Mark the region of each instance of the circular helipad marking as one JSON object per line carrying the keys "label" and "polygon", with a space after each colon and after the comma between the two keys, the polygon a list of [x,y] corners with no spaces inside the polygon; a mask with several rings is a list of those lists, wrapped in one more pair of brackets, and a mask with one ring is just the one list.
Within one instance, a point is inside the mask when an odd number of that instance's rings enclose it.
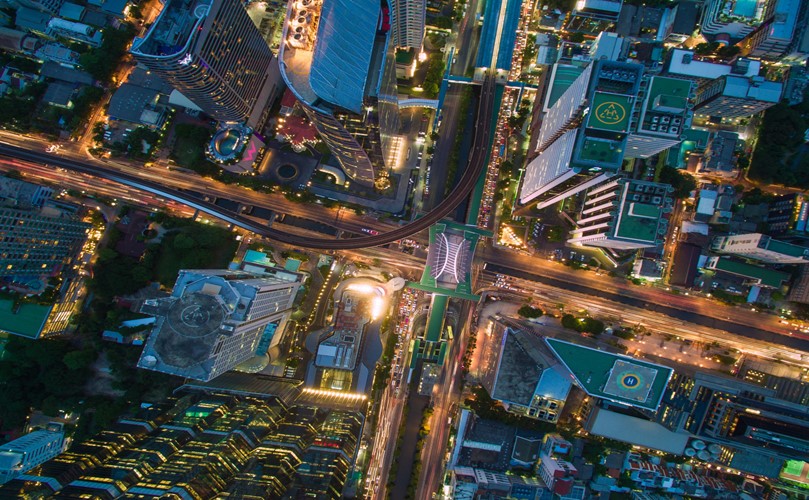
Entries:
{"label": "circular helipad marking", "polygon": [[637,375],[629,373],[631,374],[624,374],[622,377],[620,382],[623,387],[629,389],[633,389],[639,386],[640,382],[640,378]]}
{"label": "circular helipad marking", "polygon": [[626,108],[621,104],[614,101],[608,101],[601,104],[596,108],[595,113],[596,116],[602,123],[611,125],[619,123],[626,117]]}
{"label": "circular helipad marking", "polygon": [[210,319],[210,312],[202,308],[197,303],[184,308],[181,313],[181,320],[184,325],[193,328],[197,328],[206,324]]}

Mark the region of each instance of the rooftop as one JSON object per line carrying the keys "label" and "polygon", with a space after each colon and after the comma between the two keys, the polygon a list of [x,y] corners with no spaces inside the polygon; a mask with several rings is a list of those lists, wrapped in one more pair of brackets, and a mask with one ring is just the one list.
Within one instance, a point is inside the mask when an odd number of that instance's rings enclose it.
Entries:
{"label": "rooftop", "polygon": [[[723,64],[704,61],[695,58],[695,54],[691,51],[682,49],[674,49],[672,52],[667,72],[696,78],[715,79],[732,73],[734,66],[727,64]],[[755,60],[742,59],[743,64],[737,67],[746,69],[743,75],[749,77],[758,75],[760,68],[760,62]]]}
{"label": "rooftop", "polygon": [[556,339],[547,338],[545,340],[556,356],[565,366],[580,387],[592,396],[628,405],[655,411],[659,405],[669,379],[673,372],[671,368],[624,356],[577,345]]}
{"label": "rooftop", "polygon": [[804,257],[809,254],[809,250],[805,247],[782,241],[770,238],[769,237],[765,248],[770,251],[794,257]]}
{"label": "rooftop", "polygon": [[687,128],[684,123],[688,108],[688,99],[691,92],[691,81],[661,77],[653,77],[649,86],[648,93],[641,117],[641,129],[650,133],[678,136]]}
{"label": "rooftop", "polygon": [[738,261],[725,257],[713,257],[709,265],[714,269],[755,280],[760,285],[772,288],[780,288],[783,283],[789,279],[789,274],[782,272],[753,265]]}
{"label": "rooftop", "polygon": [[127,121],[135,123],[141,123],[141,119],[144,112],[147,108],[152,108],[157,102],[159,95],[159,91],[142,87],[128,83],[124,83],[115,91],[109,101],[108,114],[112,119]]}
{"label": "rooftop", "polygon": [[0,299],[0,331],[6,332],[30,338],[38,338],[53,306],[26,303],[22,303],[15,309],[12,299]]}
{"label": "rooftop", "polygon": [[553,106],[570,86],[571,86],[578,76],[584,72],[584,67],[575,65],[555,64],[553,70],[553,76],[551,86],[548,92],[548,96],[545,107],[548,109]]}
{"label": "rooftop", "polygon": [[602,92],[595,92],[592,99],[591,110],[586,127],[615,132],[624,132],[628,131],[629,119],[634,99],[631,96],[625,95]]}
{"label": "rooftop", "polygon": [[570,389],[570,383],[560,371],[561,367],[541,339],[531,334],[509,328],[505,331],[501,354],[499,359],[492,398],[529,407],[535,394],[554,399],[565,400]]}
{"label": "rooftop", "polygon": [[178,54],[187,49],[191,42],[196,30],[200,29],[210,9],[211,0],[170,0],[165,3],[161,12],[157,19],[142,38],[135,38],[132,47],[132,52],[146,55],[163,57]]}
{"label": "rooftop", "polygon": [[746,77],[727,75],[723,95],[727,96],[766,102],[776,103],[779,102],[783,90],[783,86],[782,82],[768,81],[760,77]]}
{"label": "rooftop", "polygon": [[615,236],[624,239],[651,243],[655,243],[663,237],[667,227],[667,220],[663,217],[671,202],[670,194],[666,185],[634,181],[628,181],[624,186],[620,204],[620,212],[615,220],[614,231]]}

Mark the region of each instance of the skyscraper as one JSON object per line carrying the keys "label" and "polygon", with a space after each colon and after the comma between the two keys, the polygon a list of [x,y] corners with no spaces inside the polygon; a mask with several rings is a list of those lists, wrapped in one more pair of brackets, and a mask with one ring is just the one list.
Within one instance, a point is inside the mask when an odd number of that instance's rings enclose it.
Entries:
{"label": "skyscraper", "polygon": [[[536,156],[528,163],[520,192],[520,204],[537,203],[537,208],[545,208],[618,175],[626,158],[646,158],[681,142],[681,133],[690,126],[691,115],[689,101],[692,96],[692,83],[685,80],[645,75],[643,66],[614,59],[619,52],[619,44],[606,34],[602,34],[591,49],[592,61],[572,81],[568,79],[562,83],[551,82],[549,93],[553,96],[559,95],[544,116],[534,152]],[[566,78],[561,72],[554,72],[556,78],[562,80]]]}
{"label": "skyscraper", "polygon": [[392,10],[393,32],[395,44],[397,48],[412,48],[417,50],[421,49],[425,31],[426,0],[392,0]]}
{"label": "skyscraper", "polygon": [[145,36],[134,40],[131,51],[136,60],[161,77],[213,118],[223,122],[244,122],[254,128],[263,125],[268,112],[267,102],[274,93],[279,80],[276,63],[269,47],[239,1],[235,0],[167,0],[162,11]]}
{"label": "skyscraper", "polygon": [[366,2],[355,0],[291,0],[289,5],[279,57],[282,76],[292,91],[301,102],[307,114],[346,174],[356,183],[368,186],[376,184],[381,187],[387,185],[387,168],[393,166],[399,122],[394,53],[395,45],[390,38],[390,9],[386,0]]}
{"label": "skyscraper", "polygon": [[291,307],[300,283],[286,274],[270,275],[255,274],[243,271],[215,270],[182,270],[179,275],[171,296],[164,299],[147,300],[141,311],[156,316],[157,320],[138,363],[139,367],[203,381],[208,381],[229,370],[252,356],[266,326]]}
{"label": "skyscraper", "polygon": [[52,193],[52,189],[13,179],[2,177],[0,181],[0,203],[6,206],[0,208],[0,276],[7,277],[48,275],[54,273],[73,260],[86,238],[91,225],[78,220],[75,216],[76,207],[59,204],[46,204]]}
{"label": "skyscraper", "polygon": [[726,118],[737,118],[750,116],[765,110],[779,102],[783,91],[783,83],[774,81],[768,81],[759,76],[748,77],[732,75],[725,75],[699,88],[695,98],[695,113],[699,115]]}

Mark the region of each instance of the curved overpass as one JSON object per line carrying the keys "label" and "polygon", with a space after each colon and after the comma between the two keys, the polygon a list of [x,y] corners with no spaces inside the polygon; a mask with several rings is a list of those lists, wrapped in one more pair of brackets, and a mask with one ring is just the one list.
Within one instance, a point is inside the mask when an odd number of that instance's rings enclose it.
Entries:
{"label": "curved overpass", "polygon": [[292,234],[277,230],[208,202],[196,199],[180,191],[122,172],[108,170],[100,166],[81,162],[38,151],[31,151],[15,146],[0,143],[0,154],[25,161],[48,164],[73,171],[96,176],[157,195],[163,198],[179,202],[260,235],[291,245],[309,248],[332,250],[364,248],[383,245],[408,237],[427,228],[447,215],[471,193],[487,162],[491,120],[494,110],[495,84],[494,78],[488,77],[481,89],[477,118],[475,122],[475,137],[468,167],[455,189],[431,211],[419,219],[394,230],[378,235],[348,239],[330,239]]}

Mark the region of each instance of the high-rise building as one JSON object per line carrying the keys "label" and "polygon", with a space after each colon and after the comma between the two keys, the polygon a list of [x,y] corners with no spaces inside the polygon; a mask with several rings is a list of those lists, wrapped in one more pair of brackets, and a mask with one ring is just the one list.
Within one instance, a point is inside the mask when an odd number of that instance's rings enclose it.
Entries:
{"label": "high-rise building", "polygon": [[699,88],[694,99],[694,112],[699,115],[726,118],[738,118],[750,116],[765,110],[779,102],[783,91],[783,86],[782,82],[768,81],[759,76],[746,77],[733,75],[725,75]]}
{"label": "high-rise building", "polygon": [[134,39],[131,52],[137,61],[162,78],[214,119],[224,122],[243,122],[256,129],[266,121],[269,102],[280,82],[277,64],[269,47],[240,2],[236,0],[169,0],[164,5],[161,13],[144,36]]}
{"label": "high-rise building", "polygon": [[668,227],[667,215],[672,211],[671,185],[620,178],[609,181],[588,191],[577,224],[568,243],[624,250],[656,247],[663,244]]}
{"label": "high-rise building", "polygon": [[356,0],[290,0],[279,57],[282,76],[301,104],[343,170],[353,181],[361,185],[385,187],[389,183],[387,169],[393,167],[397,157],[397,140],[399,121],[395,63],[395,45],[390,39],[390,9],[387,2],[360,2]]}
{"label": "high-rise building", "polygon": [[767,232],[773,234],[781,234],[793,231],[800,233],[807,232],[807,222],[809,219],[809,201],[805,195],[800,193],[784,195],[776,197],[773,201],[769,203],[767,219]]}
{"label": "high-rise building", "polygon": [[508,412],[552,423],[557,423],[572,385],[567,372],[556,359],[540,337],[528,332],[495,323],[490,339],[486,342],[483,352],[486,367],[485,372],[480,374],[483,384],[493,399],[502,402]]}
{"label": "high-rise building", "polygon": [[809,248],[773,239],[769,236],[759,233],[747,233],[741,234],[717,237],[712,241],[712,251],[736,255],[773,264],[804,264],[809,263]]}
{"label": "high-rise building", "polygon": [[274,275],[224,270],[182,270],[179,275],[171,296],[163,299],[147,300],[142,308],[142,312],[156,316],[157,320],[138,363],[139,367],[203,381],[209,381],[253,356],[257,345],[266,327],[292,306],[300,282],[286,273]]}
{"label": "high-rise building", "polygon": [[307,404],[288,405],[276,397],[261,398],[221,393],[209,388],[205,393],[184,393],[179,398],[152,405],[124,418],[93,437],[70,447],[66,452],[18,477],[0,488],[0,497],[43,497],[112,499],[119,498],[191,498],[224,499],[308,498],[339,499],[357,454],[363,419],[361,413],[345,410],[332,410]]}
{"label": "high-rise building", "polygon": [[77,207],[48,201],[53,192],[48,188],[17,180],[3,177],[0,181],[0,252],[0,277],[33,277],[53,274],[72,262],[86,239],[91,226],[78,220],[76,216]]}
{"label": "high-rise building", "polygon": [[777,0],[764,0],[748,2],[737,2],[729,3],[723,0],[709,0],[704,3],[700,30],[702,34],[726,44],[732,42],[734,43],[751,34],[755,29],[772,16]]}
{"label": "high-rise building", "polygon": [[690,112],[691,82],[661,77],[646,78],[641,65],[599,58],[594,59],[575,79],[557,99],[544,116],[535,151],[536,156],[527,166],[520,193],[520,203],[524,205],[535,202],[540,209],[550,206],[618,175],[626,158],[645,158],[679,143],[682,131],[690,126]]}
{"label": "high-rise building", "polygon": [[60,454],[64,449],[66,443],[61,424],[50,424],[47,429],[34,431],[0,446],[0,485],[5,483]]}
{"label": "high-rise building", "polygon": [[421,49],[425,32],[426,0],[392,0],[392,23],[394,40],[397,48],[412,48],[418,51]]}
{"label": "high-rise building", "polygon": [[769,0],[767,11],[769,15],[750,33],[739,43],[743,54],[755,57],[770,59],[777,59],[784,55],[788,52],[799,29],[799,22],[805,22],[809,4],[800,0]]}

